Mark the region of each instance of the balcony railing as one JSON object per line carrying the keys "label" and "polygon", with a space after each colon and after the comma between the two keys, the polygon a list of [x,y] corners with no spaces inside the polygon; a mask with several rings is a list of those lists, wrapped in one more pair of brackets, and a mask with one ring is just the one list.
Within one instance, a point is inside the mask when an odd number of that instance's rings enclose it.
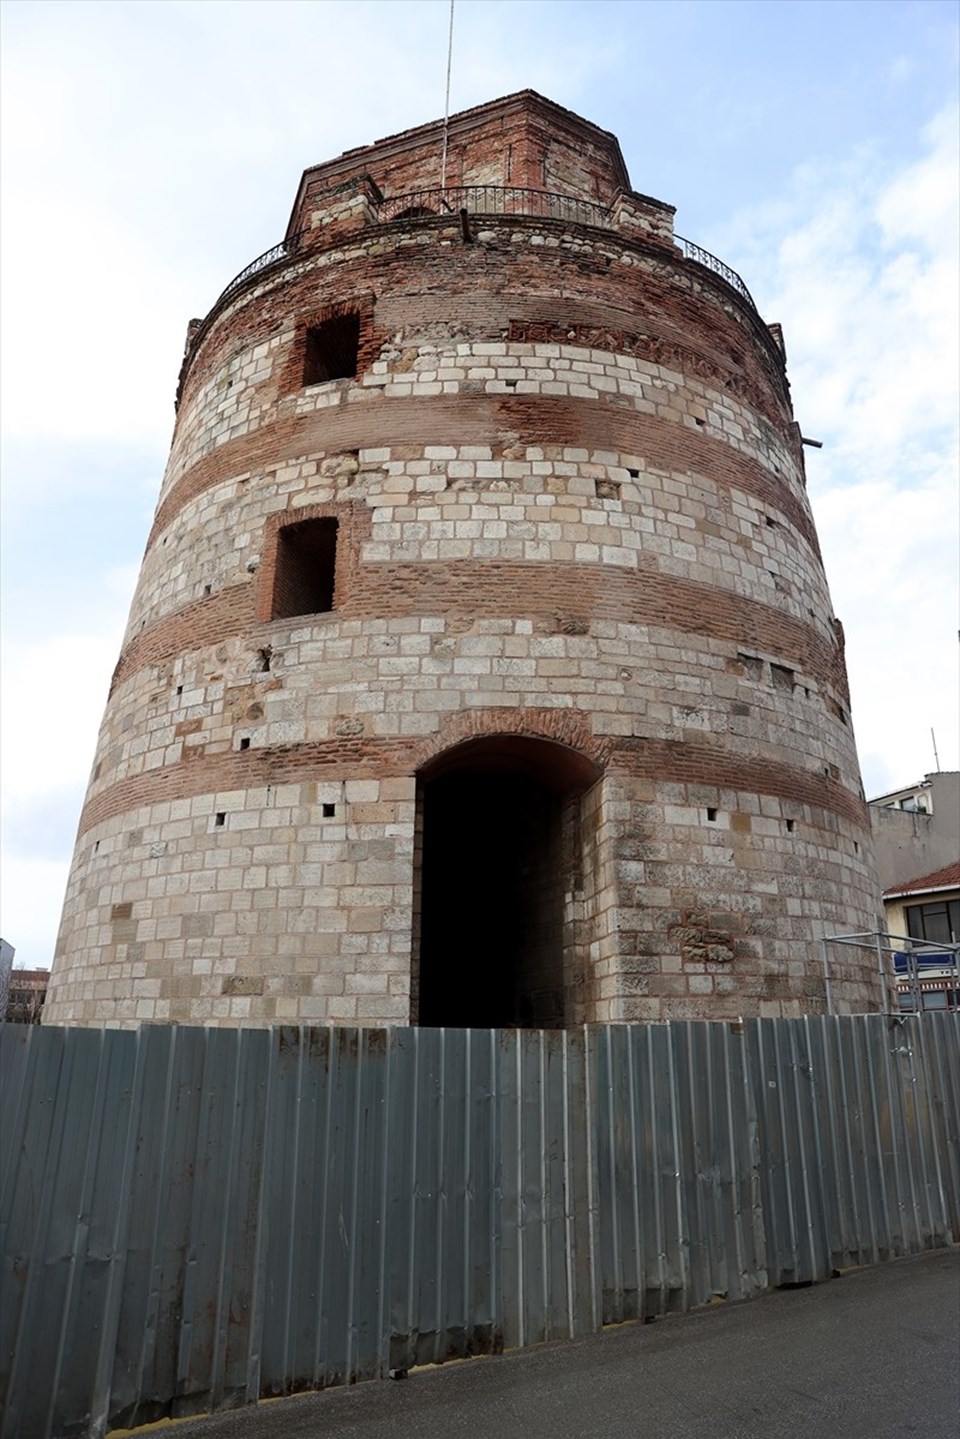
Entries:
{"label": "balcony railing", "polygon": [[249,278],[279,261],[284,261],[292,257],[298,250],[303,231],[299,231],[275,245],[252,261],[231,280],[219,296],[214,308],[220,305],[234,290],[238,288]]}
{"label": "balcony railing", "polygon": [[[612,213],[609,207],[551,192],[527,188],[481,185],[425,189],[382,199],[377,207],[377,220],[381,223],[424,220],[458,215],[461,209],[478,216],[517,216],[554,219],[569,223],[613,229]],[[209,313],[207,321],[231,295],[255,275],[291,258],[298,252],[304,232],[300,231],[275,245],[242,269],[226,286]],[[741,278],[731,267],[702,247],[680,236],[674,236],[674,242],[685,258],[705,267],[722,278],[756,311],[756,304]]]}
{"label": "balcony railing", "polygon": [[610,220],[608,207],[551,192],[517,187],[482,185],[426,189],[384,199],[379,205],[379,221],[384,222],[458,214],[462,208],[475,215],[512,215],[558,219],[566,222],[610,228]]}
{"label": "balcony railing", "polygon": [[702,247],[680,236],[674,236],[675,242],[681,249],[685,257],[698,263],[711,270],[722,278],[756,310],[758,309],[752,296],[741,278],[731,267]]}

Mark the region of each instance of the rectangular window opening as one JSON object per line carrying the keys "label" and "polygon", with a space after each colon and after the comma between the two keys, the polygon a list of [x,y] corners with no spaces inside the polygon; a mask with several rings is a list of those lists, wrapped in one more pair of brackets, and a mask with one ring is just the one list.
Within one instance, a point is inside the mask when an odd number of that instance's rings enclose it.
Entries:
{"label": "rectangular window opening", "polygon": [[322,817],[327,818],[335,817],[336,811],[336,804],[327,802],[322,804]]}
{"label": "rectangular window opening", "polygon": [[360,329],[360,316],[356,312],[334,317],[306,330],[303,385],[308,386],[339,379],[356,377],[358,368]]}
{"label": "rectangular window opening", "polygon": [[951,899],[904,907],[908,933],[912,938],[929,942],[947,944],[955,943],[960,932],[960,900]]}
{"label": "rectangular window opening", "polygon": [[335,518],[325,517],[284,526],[279,532],[272,613],[274,619],[329,612],[334,606],[336,557],[338,522]]}
{"label": "rectangular window opening", "polygon": [[706,810],[706,817],[708,822],[716,822],[718,814],[717,808],[709,807]]}

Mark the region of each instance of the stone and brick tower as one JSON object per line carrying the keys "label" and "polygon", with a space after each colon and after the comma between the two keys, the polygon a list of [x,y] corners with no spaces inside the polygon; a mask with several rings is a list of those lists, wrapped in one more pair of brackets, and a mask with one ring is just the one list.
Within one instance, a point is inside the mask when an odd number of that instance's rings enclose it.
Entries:
{"label": "stone and brick tower", "polygon": [[[674,237],[672,207],[632,191],[615,137],[529,91],[459,114],[450,121],[446,190],[438,188],[442,125],[426,125],[305,171],[285,241],[240,274],[187,337],[173,445],[105,715],[75,851],[47,1007],[47,1021],[97,1024],[318,1022],[552,1026],[592,1021],[795,1014],[824,1008],[819,936],[876,928],[877,888],[848,705],[841,629],[834,619],[805,488],[800,431],[793,420],[779,329],[764,324],[740,278],[707,253]],[[871,954],[849,949],[832,975],[837,1010],[877,1008],[884,999]]]}

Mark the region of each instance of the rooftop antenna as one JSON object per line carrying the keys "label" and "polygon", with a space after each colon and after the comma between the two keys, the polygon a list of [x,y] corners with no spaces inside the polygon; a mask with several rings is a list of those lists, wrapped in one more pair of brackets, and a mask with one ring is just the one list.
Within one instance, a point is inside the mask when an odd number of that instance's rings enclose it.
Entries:
{"label": "rooftop antenna", "polygon": [[455,0],[450,1],[445,103],[441,164],[440,187],[443,193],[446,189],[446,178],[448,143],[450,94],[451,78],[454,13]]}
{"label": "rooftop antenna", "polygon": [[939,757],[938,756],[934,728],[931,726],[931,736],[936,768],[936,772],[939,773],[940,771]]}

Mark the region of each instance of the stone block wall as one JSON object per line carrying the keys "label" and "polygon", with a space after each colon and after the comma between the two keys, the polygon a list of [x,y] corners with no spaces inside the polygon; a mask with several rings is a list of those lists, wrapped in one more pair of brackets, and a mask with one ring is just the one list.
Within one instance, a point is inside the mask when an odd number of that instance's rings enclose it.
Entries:
{"label": "stone block wall", "polygon": [[[409,217],[316,242],[235,291],[195,332],[182,380],[176,433],[97,748],[75,854],[46,1014],[50,1022],[415,1022],[418,1016],[423,790],[446,755],[502,767],[505,736],[564,794],[563,1022],[805,1013],[823,1007],[820,935],[876,927],[877,884],[850,720],[842,644],[822,568],[780,350],[754,309],[717,276],[638,231],[633,210],[622,205],[604,228],[527,215],[474,216],[468,241],[457,219]],[[272,610],[282,527],[323,516],[338,521],[332,610],[278,619]],[[361,317],[356,376],[304,385],[303,329],[338,307]],[[870,956],[850,951],[832,985],[837,1008],[861,1010],[884,1002]],[[383,194],[398,147],[386,141],[388,166],[360,151]],[[624,181],[609,144],[601,168],[610,197]],[[528,136],[543,124],[543,101],[532,104]],[[583,189],[558,171],[552,185]]]}

